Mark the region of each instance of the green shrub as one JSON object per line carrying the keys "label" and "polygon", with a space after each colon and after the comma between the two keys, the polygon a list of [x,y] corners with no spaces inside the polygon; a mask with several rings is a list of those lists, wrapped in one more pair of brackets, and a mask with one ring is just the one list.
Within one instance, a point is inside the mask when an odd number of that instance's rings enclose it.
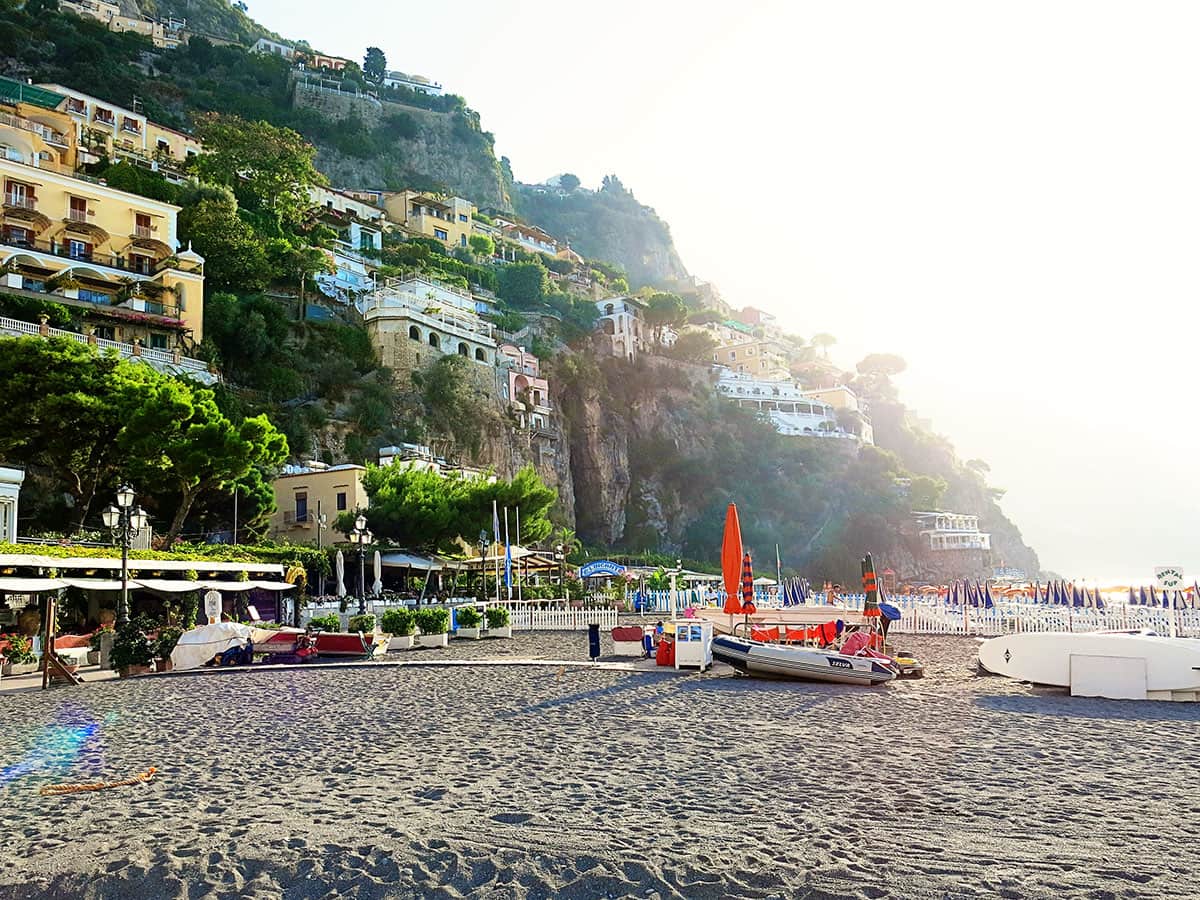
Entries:
{"label": "green shrub", "polygon": [[349,617],[348,631],[352,633],[360,632],[365,634],[374,632],[376,620],[374,614],[361,614]]}
{"label": "green shrub", "polygon": [[113,668],[119,671],[134,666],[149,666],[154,658],[154,650],[146,634],[150,623],[143,617],[139,616],[133,619],[125,626],[116,630],[110,661]]}
{"label": "green shrub", "polygon": [[476,606],[461,606],[456,609],[456,617],[457,625],[462,628],[478,628],[483,618]]}
{"label": "green shrub", "polygon": [[383,632],[396,636],[412,636],[415,626],[415,617],[413,611],[406,607],[394,609],[390,609],[384,612],[381,618],[381,627]]}
{"label": "green shrub", "polygon": [[444,607],[426,607],[416,610],[415,617],[417,626],[423,635],[435,635],[448,633],[450,620],[450,614],[448,609]]}
{"label": "green shrub", "polygon": [[170,657],[173,650],[177,644],[183,633],[182,629],[177,627],[169,626],[160,629],[154,648],[155,655],[159,658],[166,659]]}
{"label": "green shrub", "polygon": [[509,611],[506,607],[494,606],[486,609],[486,615],[487,627],[490,629],[496,629],[508,626],[510,622],[510,615]]}
{"label": "green shrub", "polygon": [[324,631],[340,631],[340,619],[338,615],[334,613],[330,613],[324,616],[315,616],[311,618],[309,624],[311,628]]}

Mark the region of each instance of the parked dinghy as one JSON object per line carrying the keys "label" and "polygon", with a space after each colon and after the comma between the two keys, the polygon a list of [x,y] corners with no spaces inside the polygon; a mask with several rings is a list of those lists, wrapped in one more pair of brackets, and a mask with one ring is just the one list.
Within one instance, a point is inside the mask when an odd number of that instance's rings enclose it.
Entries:
{"label": "parked dinghy", "polygon": [[714,657],[749,675],[861,685],[875,685],[888,682],[897,677],[897,671],[888,661],[866,656],[848,656],[835,652],[788,645],[764,643],[726,635],[718,635],[712,639],[712,652]]}

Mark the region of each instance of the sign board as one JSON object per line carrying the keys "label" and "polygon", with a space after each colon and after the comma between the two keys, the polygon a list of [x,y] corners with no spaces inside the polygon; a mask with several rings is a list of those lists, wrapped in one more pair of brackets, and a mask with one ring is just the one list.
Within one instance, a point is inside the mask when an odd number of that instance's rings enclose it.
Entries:
{"label": "sign board", "polygon": [[204,608],[209,624],[219,622],[223,611],[222,595],[217,590],[210,590],[204,594]]}
{"label": "sign board", "polygon": [[607,576],[621,576],[625,574],[626,566],[607,560],[597,560],[581,566],[579,570],[579,577],[582,579]]}
{"label": "sign board", "polygon": [[1156,567],[1154,571],[1157,587],[1161,590],[1178,590],[1183,588],[1184,584],[1184,577],[1182,567],[1178,566],[1167,566],[1165,567]]}
{"label": "sign board", "polygon": [[261,617],[255,605],[247,605],[247,614],[251,622],[261,622]]}

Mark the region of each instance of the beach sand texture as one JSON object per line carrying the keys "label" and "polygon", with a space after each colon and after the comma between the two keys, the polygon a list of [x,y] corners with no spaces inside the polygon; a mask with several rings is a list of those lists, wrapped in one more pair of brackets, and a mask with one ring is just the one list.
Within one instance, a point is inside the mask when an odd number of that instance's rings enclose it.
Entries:
{"label": "beach sand texture", "polygon": [[[627,674],[574,669],[394,667],[255,672],[104,683],[80,689],[0,697],[0,898],[54,897],[321,898],[325,897],[684,898],[1196,897],[1200,892],[1200,804],[1195,757],[1200,705],[1085,700],[973,673],[974,641],[953,638],[904,639],[931,664],[928,678],[877,688],[757,681],[718,675]],[[584,658],[585,634],[534,634],[428,652],[430,658],[504,655]],[[39,796],[41,783],[125,777],[154,765],[161,775],[147,785],[62,797]]]}

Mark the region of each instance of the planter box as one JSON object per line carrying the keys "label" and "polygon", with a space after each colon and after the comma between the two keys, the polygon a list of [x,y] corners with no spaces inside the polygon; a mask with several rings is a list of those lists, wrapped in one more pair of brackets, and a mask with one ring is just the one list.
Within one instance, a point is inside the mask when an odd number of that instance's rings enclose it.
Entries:
{"label": "planter box", "polygon": [[118,671],[119,678],[126,678],[139,675],[148,674],[151,670],[151,666],[147,665],[134,665]]}
{"label": "planter box", "polygon": [[487,632],[487,637],[504,638],[512,638],[512,624],[495,628],[490,628]]}
{"label": "planter box", "polygon": [[155,671],[160,672],[170,671],[173,667],[172,663],[170,658],[157,658],[155,661]]}
{"label": "planter box", "polygon": [[99,650],[93,651],[88,650],[87,659],[87,665],[99,665],[101,653]]}
{"label": "planter box", "polygon": [[476,640],[480,639],[482,632],[481,627],[460,627],[456,630],[456,637],[463,639]]}
{"label": "planter box", "polygon": [[448,635],[447,633],[429,635],[423,634],[419,636],[419,645],[426,648],[441,647],[448,647]]}
{"label": "planter box", "polygon": [[33,662],[31,663],[20,663],[22,664],[10,663],[6,664],[5,669],[5,674],[15,676],[29,674],[39,670],[39,662]]}
{"label": "planter box", "polygon": [[388,652],[402,650],[410,650],[414,645],[415,639],[413,635],[407,635],[403,636],[392,636],[389,641],[387,648]]}

